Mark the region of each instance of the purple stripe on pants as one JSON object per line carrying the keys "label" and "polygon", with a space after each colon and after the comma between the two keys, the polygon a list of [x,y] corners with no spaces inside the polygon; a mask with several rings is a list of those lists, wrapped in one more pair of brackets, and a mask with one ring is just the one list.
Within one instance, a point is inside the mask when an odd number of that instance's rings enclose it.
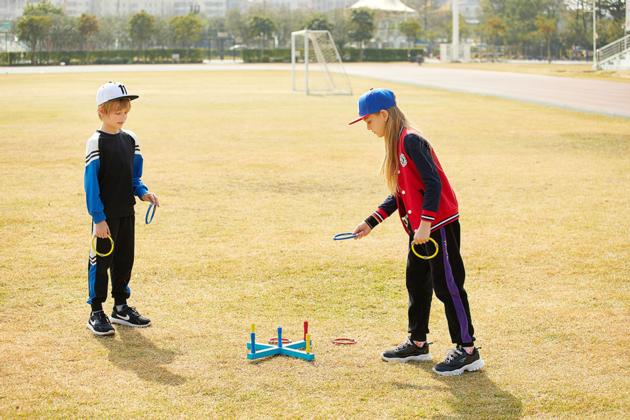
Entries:
{"label": "purple stripe on pants", "polygon": [[468,319],[459,294],[459,290],[455,282],[448,256],[447,243],[445,229],[441,228],[440,230],[442,241],[443,260],[446,282],[449,291],[453,302],[460,327],[461,338],[463,343],[473,342],[468,330]]}

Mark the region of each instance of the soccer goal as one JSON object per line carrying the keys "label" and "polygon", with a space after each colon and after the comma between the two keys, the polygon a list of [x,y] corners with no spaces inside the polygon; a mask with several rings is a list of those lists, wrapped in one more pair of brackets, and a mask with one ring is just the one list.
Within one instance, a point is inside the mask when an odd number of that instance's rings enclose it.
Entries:
{"label": "soccer goal", "polygon": [[339,53],[330,32],[325,30],[303,30],[291,33],[292,86],[294,91],[317,95],[352,95],[352,91],[350,81],[346,73]]}

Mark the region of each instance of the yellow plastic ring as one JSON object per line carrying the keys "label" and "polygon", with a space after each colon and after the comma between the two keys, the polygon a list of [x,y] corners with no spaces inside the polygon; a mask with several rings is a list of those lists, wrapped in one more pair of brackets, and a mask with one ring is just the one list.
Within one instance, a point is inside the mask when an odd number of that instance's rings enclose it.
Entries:
{"label": "yellow plastic ring", "polygon": [[108,236],[109,241],[110,239],[111,244],[111,248],[109,252],[105,254],[99,253],[96,248],[96,241],[97,237],[95,234],[92,239],[92,249],[95,253],[97,256],[104,257],[111,255],[114,249],[114,242],[111,236]]}
{"label": "yellow plastic ring", "polygon": [[411,248],[412,252],[419,258],[426,260],[432,259],[433,258],[438,254],[439,250],[437,242],[433,239],[434,238],[428,237],[429,241],[433,243],[435,247],[435,251],[432,255],[428,256],[425,256],[418,253],[415,249],[415,243],[412,243]]}

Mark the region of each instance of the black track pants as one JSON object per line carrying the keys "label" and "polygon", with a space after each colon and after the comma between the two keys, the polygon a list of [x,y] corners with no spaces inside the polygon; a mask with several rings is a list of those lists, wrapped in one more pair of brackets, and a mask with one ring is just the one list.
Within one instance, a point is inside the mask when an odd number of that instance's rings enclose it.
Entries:
{"label": "black track pants", "polygon": [[[89,295],[87,303],[91,304],[94,309],[99,306],[107,299],[108,279],[108,269],[111,275],[112,295],[116,304],[124,304],[130,295],[129,283],[134,261],[135,214],[130,216],[106,219],[108,224],[114,244],[114,250],[112,254],[106,257],[96,256],[95,252],[91,249],[88,267],[88,283]],[[98,239],[97,240],[97,249],[99,253],[106,254],[111,248],[110,239]],[[92,228],[94,234],[94,224]]]}
{"label": "black track pants", "polygon": [[[452,342],[463,345],[471,345],[474,341],[474,329],[472,323],[467,295],[464,287],[465,271],[464,266],[460,253],[460,226],[458,220],[432,232],[431,237],[439,244],[439,251],[436,257],[430,260],[424,260],[419,258],[412,252],[410,247],[407,260],[406,283],[409,297],[408,318],[408,330],[413,341],[425,341],[429,330],[429,318],[433,291],[444,305]],[[422,255],[431,255],[435,249],[432,243],[428,243],[414,248]]]}

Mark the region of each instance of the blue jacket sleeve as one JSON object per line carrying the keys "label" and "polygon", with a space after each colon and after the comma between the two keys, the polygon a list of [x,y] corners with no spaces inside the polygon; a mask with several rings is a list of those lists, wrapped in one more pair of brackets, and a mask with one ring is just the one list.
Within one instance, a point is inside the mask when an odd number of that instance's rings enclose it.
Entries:
{"label": "blue jacket sleeve", "polygon": [[138,150],[134,156],[133,167],[133,179],[132,177],[133,191],[134,195],[141,197],[145,195],[148,191],[148,187],[145,185],[141,179],[143,167],[143,159]]}
{"label": "blue jacket sleeve", "polygon": [[84,188],[86,195],[86,199],[87,209],[95,224],[107,219],[104,211],[104,206],[100,197],[100,188],[98,178],[100,167],[98,144],[98,137],[89,139],[86,148],[86,161],[84,175]]}
{"label": "blue jacket sleeve", "polygon": [[143,158],[140,149],[139,143],[136,136],[133,132],[129,132],[132,136],[134,140],[135,144],[135,149],[133,163],[133,173],[132,180],[133,194],[141,198],[143,196],[149,191],[147,186],[143,182],[141,178],[143,171]]}

